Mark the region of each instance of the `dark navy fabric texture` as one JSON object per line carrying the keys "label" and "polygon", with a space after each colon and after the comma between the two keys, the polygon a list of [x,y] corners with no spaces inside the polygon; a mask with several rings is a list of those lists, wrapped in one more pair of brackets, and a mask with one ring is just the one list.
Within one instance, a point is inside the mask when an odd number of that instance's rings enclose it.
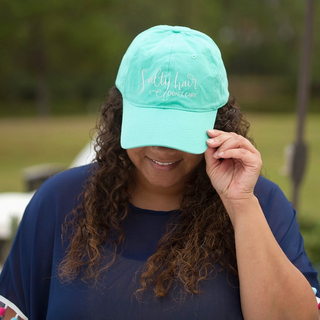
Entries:
{"label": "dark navy fabric texture", "polygon": [[[169,292],[168,297],[156,299],[147,292],[141,302],[133,294],[139,286],[139,278],[146,259],[156,251],[158,241],[164,233],[167,222],[172,218],[173,212],[163,212],[140,209],[133,206],[124,222],[126,238],[122,254],[103,276],[98,286],[93,289],[78,278],[70,283],[62,283],[57,276],[57,268],[65,252],[66,246],[61,240],[61,226],[66,216],[79,202],[79,195],[83,189],[88,173],[89,166],[82,166],[59,174],[45,182],[36,193],[26,209],[24,216],[21,222],[10,254],[6,262],[0,277],[0,294],[17,306],[30,320],[111,319],[149,320],[206,319],[232,320],[243,319],[240,303],[239,286],[237,278],[216,266],[219,271],[210,278],[202,282],[202,293],[197,295],[181,297],[179,287]],[[312,286],[318,289],[317,274],[306,255],[296,219],[296,213],[277,185],[260,176],[255,191],[274,236],[288,257],[301,270]]]}

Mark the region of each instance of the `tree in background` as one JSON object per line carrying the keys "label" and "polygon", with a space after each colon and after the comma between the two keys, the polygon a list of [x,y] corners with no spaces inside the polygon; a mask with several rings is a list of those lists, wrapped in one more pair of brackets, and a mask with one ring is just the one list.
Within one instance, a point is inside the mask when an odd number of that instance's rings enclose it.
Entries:
{"label": "tree in background", "polygon": [[[229,74],[236,74],[243,76],[248,74],[281,75],[291,79],[293,91],[296,84],[297,66],[304,8],[304,3],[298,0],[263,0],[259,1],[203,0],[196,1],[163,0],[161,4],[143,0],[65,0],[31,0],[27,1],[11,0],[2,0],[0,6],[0,84],[0,115],[5,113],[9,106],[23,113],[36,111],[41,115],[48,115],[53,111],[60,112],[84,111],[92,103],[101,102],[108,88],[113,84],[122,55],[133,37],[145,29],[158,24],[184,25],[205,32],[215,39],[222,51]],[[313,74],[315,86],[320,86],[320,63],[316,61]],[[314,47],[319,50],[319,37]],[[315,35],[320,26],[315,25]]]}

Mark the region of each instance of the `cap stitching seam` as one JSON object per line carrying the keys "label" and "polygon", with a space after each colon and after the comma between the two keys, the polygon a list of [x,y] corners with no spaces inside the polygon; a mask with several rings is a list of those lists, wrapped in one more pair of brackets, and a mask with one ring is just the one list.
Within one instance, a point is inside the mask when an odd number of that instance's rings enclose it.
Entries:
{"label": "cap stitching seam", "polygon": [[[176,38],[179,33],[173,33],[174,38],[173,41],[171,48],[169,59],[168,67],[167,72],[169,72],[171,65],[171,60],[174,44],[175,46]],[[165,96],[165,105],[167,105],[167,102],[168,96]]]}

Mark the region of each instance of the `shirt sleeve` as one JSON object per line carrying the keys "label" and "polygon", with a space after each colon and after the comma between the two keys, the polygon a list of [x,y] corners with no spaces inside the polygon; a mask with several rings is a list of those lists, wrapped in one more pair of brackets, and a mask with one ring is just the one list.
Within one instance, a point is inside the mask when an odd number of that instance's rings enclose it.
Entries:
{"label": "shirt sleeve", "polygon": [[46,203],[46,192],[42,190],[35,195],[27,207],[19,227],[8,258],[1,273],[0,282],[0,293],[2,302],[14,310],[18,315],[24,319],[46,319],[40,315],[45,313],[47,307],[45,301],[41,300],[41,308],[35,312],[32,308],[33,305],[38,305],[39,302],[35,300],[41,297],[47,297],[50,289],[50,284],[53,244],[53,236],[55,228],[55,224],[54,213]]}
{"label": "shirt sleeve", "polygon": [[296,211],[278,186],[265,178],[260,177],[256,188],[255,193],[258,198],[269,225],[278,243],[288,258],[301,272],[306,278],[310,284],[310,286],[316,289],[316,296],[319,297],[319,283],[317,277],[317,272],[313,267],[305,251],[303,238],[300,232]]}
{"label": "shirt sleeve", "polygon": [[57,276],[57,267],[64,254],[66,244],[62,244],[61,237],[61,228],[66,216],[73,208],[79,204],[79,195],[83,189],[83,185],[88,173],[89,166],[84,166],[65,171],[54,176],[42,184],[31,200],[26,209],[20,224],[9,255],[4,266],[0,276],[0,301],[16,311],[21,318],[26,319],[46,319],[48,304],[50,297],[50,288],[53,278]]}

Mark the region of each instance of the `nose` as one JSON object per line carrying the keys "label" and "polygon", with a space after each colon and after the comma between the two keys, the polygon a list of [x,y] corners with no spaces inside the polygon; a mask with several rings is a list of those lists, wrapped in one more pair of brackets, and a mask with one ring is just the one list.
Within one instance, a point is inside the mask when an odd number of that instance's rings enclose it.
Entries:
{"label": "nose", "polygon": [[158,153],[169,155],[177,154],[177,152],[180,152],[176,149],[160,146],[152,146],[151,148],[153,152]]}
{"label": "nose", "polygon": [[161,146],[151,146],[152,149],[157,151],[168,152],[175,152],[178,150],[170,148]]}

